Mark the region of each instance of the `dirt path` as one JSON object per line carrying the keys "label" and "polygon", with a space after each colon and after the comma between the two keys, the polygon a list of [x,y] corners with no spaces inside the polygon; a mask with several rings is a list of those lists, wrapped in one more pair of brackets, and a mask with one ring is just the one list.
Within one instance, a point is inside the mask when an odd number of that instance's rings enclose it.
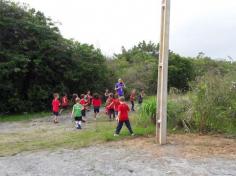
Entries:
{"label": "dirt path", "polygon": [[[169,143],[164,146],[155,145],[154,138],[136,138],[103,144],[93,146],[76,150],[64,150],[33,152],[24,152],[14,156],[0,157],[0,176],[15,176],[19,175],[34,176],[84,176],[106,175],[133,176],[145,175],[149,176],[176,175],[189,175],[193,176],[204,175],[236,176],[236,143],[235,139],[228,139],[221,136],[199,136],[195,134],[171,135],[168,138]],[[41,119],[36,119],[28,122],[6,123],[0,124],[0,132],[5,134],[19,132],[27,130],[32,130],[36,128],[64,128],[68,130],[74,130],[70,117],[66,114],[61,116],[59,125],[52,125],[49,117]],[[89,123],[86,128],[93,123],[92,114],[90,111],[87,115]]]}
{"label": "dirt path", "polygon": [[[32,120],[19,122],[8,122],[0,123],[0,133],[12,133],[25,131],[29,131],[37,129],[48,128],[67,128],[72,130],[73,128],[74,123],[73,123],[69,113],[61,113],[63,114],[59,116],[59,123],[55,125],[51,125],[53,124],[52,122],[53,116],[50,116],[42,118],[36,118]],[[86,117],[87,117],[89,123],[91,123],[93,120],[93,115],[92,111],[88,112],[87,113]]]}
{"label": "dirt path", "polygon": [[77,150],[62,150],[55,152],[47,152],[25,153],[19,154],[15,156],[0,158],[0,176],[14,176],[18,175],[37,176],[53,175],[58,176],[68,175],[69,176],[92,176],[96,175],[133,176],[135,175],[140,176],[146,175],[150,176],[175,175],[193,175],[191,176],[206,175],[232,176],[236,175],[236,161],[234,157],[214,156],[199,156],[192,153],[191,157],[174,153],[180,149],[180,148],[173,145],[168,145],[164,147],[160,147],[155,144],[156,150],[149,150],[153,144],[151,139],[134,139],[132,140],[108,143],[108,144],[94,146]]}

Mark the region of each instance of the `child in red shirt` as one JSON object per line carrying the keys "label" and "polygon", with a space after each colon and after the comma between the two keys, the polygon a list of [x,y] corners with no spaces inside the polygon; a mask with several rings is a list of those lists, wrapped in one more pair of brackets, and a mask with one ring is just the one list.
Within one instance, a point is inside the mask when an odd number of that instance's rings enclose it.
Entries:
{"label": "child in red shirt", "polygon": [[66,93],[64,93],[64,95],[61,100],[62,104],[60,105],[62,105],[62,109],[60,110],[60,114],[65,110],[68,108],[69,102],[68,98]]}
{"label": "child in red shirt", "polygon": [[58,100],[59,98],[59,94],[58,93],[54,93],[54,98],[52,102],[52,108],[54,116],[54,120],[53,118],[54,123],[58,123],[58,117],[59,113],[60,101]]}
{"label": "child in red shirt", "polygon": [[91,95],[91,94],[90,90],[88,90],[86,95],[85,98],[88,104],[87,105],[86,109],[89,111],[90,111],[90,107],[92,102],[92,98],[93,98]]}
{"label": "child in red shirt", "polygon": [[136,91],[137,90],[133,89],[130,96],[131,107],[131,111],[135,111],[134,108],[134,103],[136,95]]}
{"label": "child in red shirt", "polygon": [[118,116],[118,107],[120,104],[120,102],[117,94],[116,93],[114,97],[116,98],[113,99],[111,104],[109,105],[112,106],[114,107],[115,115],[116,116]]}
{"label": "child in red shirt", "polygon": [[85,117],[86,115],[86,107],[88,104],[86,100],[85,99],[85,95],[83,94],[82,93],[80,97],[81,97],[80,103],[83,107],[81,113],[82,113],[82,117]]}
{"label": "child in red shirt", "polygon": [[114,97],[113,93],[110,93],[108,98],[106,102],[106,108],[108,111],[109,119],[111,120],[112,115],[113,117],[113,121],[115,119],[115,115],[114,104],[113,103]]}
{"label": "child in red shirt", "polygon": [[98,94],[96,93],[93,95],[92,104],[94,108],[94,117],[96,121],[96,117],[99,112],[100,108],[100,107],[102,103],[101,99],[100,99]]}
{"label": "child in red shirt", "polygon": [[119,136],[120,131],[122,128],[124,122],[129,131],[132,136],[134,136],[134,134],[131,127],[128,116],[129,109],[130,110],[128,105],[125,103],[125,99],[124,97],[120,97],[119,99],[120,101],[120,105],[118,107],[118,116],[117,121],[118,119],[118,124],[114,136]]}

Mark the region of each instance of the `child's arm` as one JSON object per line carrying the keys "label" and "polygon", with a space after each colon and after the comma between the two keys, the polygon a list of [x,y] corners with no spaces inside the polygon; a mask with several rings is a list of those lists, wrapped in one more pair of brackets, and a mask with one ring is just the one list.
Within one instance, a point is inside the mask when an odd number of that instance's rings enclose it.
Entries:
{"label": "child's arm", "polygon": [[113,101],[111,104],[106,107],[110,108],[114,103]]}
{"label": "child's arm", "polygon": [[120,115],[120,111],[118,111],[118,115],[116,119],[119,123]]}
{"label": "child's arm", "polygon": [[126,85],[123,81],[123,87],[126,88]]}
{"label": "child's arm", "polygon": [[129,106],[127,104],[127,110],[129,113],[130,110]]}

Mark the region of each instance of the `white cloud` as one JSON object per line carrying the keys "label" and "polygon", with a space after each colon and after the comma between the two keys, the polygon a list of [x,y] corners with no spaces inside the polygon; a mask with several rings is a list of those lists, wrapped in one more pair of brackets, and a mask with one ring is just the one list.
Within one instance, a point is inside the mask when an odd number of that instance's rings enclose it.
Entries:
{"label": "white cloud", "polygon": [[[104,53],[110,55],[115,52],[119,52],[122,45],[128,48],[140,41],[144,40],[158,42],[159,39],[160,9],[161,0],[39,0],[16,0],[14,1],[26,2],[31,6],[45,13],[46,16],[50,16],[55,21],[59,21],[63,24],[58,27],[66,38],[73,38],[81,42],[85,42],[100,47]],[[236,29],[236,0],[171,0],[171,31],[170,46],[172,50],[178,53],[189,56],[196,56],[199,51],[204,51],[208,56],[225,58],[229,55],[236,58],[236,35],[233,30]]]}

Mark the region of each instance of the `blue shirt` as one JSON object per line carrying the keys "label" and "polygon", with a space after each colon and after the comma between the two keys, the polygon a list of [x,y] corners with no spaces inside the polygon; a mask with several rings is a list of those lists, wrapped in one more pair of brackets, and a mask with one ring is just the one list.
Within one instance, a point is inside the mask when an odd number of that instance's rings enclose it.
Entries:
{"label": "blue shirt", "polygon": [[124,85],[121,81],[121,83],[119,82],[117,83],[116,83],[115,87],[119,89],[117,89],[117,93],[119,96],[123,96],[124,95],[124,91],[123,90]]}

